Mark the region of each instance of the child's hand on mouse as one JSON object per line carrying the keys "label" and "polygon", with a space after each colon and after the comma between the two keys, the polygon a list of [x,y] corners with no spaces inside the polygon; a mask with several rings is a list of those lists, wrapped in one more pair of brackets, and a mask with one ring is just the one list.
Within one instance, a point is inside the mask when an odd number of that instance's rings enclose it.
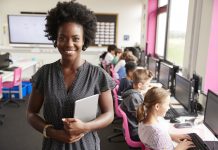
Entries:
{"label": "child's hand on mouse", "polygon": [[185,139],[186,140],[181,141],[175,148],[175,150],[186,150],[190,148],[195,147],[195,146],[192,141],[189,141]]}

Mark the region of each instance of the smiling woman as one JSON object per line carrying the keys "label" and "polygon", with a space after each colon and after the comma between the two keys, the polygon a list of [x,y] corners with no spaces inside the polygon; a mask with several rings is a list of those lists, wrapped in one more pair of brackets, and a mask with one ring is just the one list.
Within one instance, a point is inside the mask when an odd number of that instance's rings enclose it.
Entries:
{"label": "smiling woman", "polygon": [[[56,7],[50,10],[46,19],[46,31],[48,39],[53,41],[55,47],[57,47],[61,55],[61,59],[53,63],[45,65],[38,70],[31,80],[33,84],[33,90],[30,96],[27,112],[27,118],[32,127],[44,134],[44,137],[42,149],[45,150],[51,149],[80,150],[100,150],[100,142],[96,130],[104,127],[110,124],[113,119],[113,105],[111,91],[115,86],[115,84],[110,76],[102,69],[89,63],[81,58],[81,51],[86,49],[94,39],[96,30],[96,19],[94,13],[84,6],[71,0],[70,2],[59,2]],[[75,101],[95,94],[99,94],[98,104],[100,109],[99,114],[96,119],[88,122],[84,122],[78,119],[74,118],[74,107]],[[38,114],[43,104],[44,107],[43,118],[38,115]]]}

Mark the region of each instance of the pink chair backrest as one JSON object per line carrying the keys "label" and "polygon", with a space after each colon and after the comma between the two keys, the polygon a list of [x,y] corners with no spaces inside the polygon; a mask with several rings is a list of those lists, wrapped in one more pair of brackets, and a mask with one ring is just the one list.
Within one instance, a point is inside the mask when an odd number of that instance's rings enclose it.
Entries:
{"label": "pink chair backrest", "polygon": [[22,80],[21,73],[22,75],[22,69],[19,67],[14,70],[14,74],[13,85],[16,86],[20,84]]}
{"label": "pink chair backrest", "polygon": [[118,101],[118,97],[117,93],[118,89],[116,88],[114,88],[113,91],[114,101],[115,113],[117,117],[121,118],[121,115],[119,110],[118,109],[119,105]]}
{"label": "pink chair backrest", "polygon": [[143,143],[138,141],[134,141],[131,139],[129,130],[128,121],[126,114],[121,108],[122,107],[118,106],[118,111],[120,112],[122,119],[123,117],[123,122],[122,124],[124,131],[125,140],[126,142],[130,147],[137,148],[141,147],[142,149],[143,150],[151,150],[147,148],[146,148]]}
{"label": "pink chair backrest", "polygon": [[[2,80],[2,76],[0,76],[0,94],[2,94],[2,87],[3,89]],[[0,96],[0,98],[1,98],[1,97]]]}
{"label": "pink chair backrest", "polygon": [[110,66],[110,72],[111,76],[115,82],[119,85],[120,81],[118,79],[117,80],[115,76],[114,65],[112,63]]}

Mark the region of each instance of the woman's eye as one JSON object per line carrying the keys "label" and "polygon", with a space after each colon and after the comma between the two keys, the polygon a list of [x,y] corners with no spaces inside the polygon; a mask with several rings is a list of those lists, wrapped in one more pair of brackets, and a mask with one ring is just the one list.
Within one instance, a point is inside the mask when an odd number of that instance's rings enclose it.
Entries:
{"label": "woman's eye", "polygon": [[77,38],[73,38],[74,43],[75,42],[77,42],[81,39]]}
{"label": "woman's eye", "polygon": [[59,37],[58,40],[62,42],[66,40],[65,39],[64,37]]}

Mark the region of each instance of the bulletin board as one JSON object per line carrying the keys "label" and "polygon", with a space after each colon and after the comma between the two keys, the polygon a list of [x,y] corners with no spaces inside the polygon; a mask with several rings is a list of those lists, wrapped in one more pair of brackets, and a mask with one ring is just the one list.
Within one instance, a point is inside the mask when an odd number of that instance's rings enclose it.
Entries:
{"label": "bulletin board", "polygon": [[100,46],[98,45],[105,46],[116,44],[117,36],[116,38],[117,28],[117,14],[96,14],[97,20],[97,28],[96,37],[94,43],[95,46]]}

